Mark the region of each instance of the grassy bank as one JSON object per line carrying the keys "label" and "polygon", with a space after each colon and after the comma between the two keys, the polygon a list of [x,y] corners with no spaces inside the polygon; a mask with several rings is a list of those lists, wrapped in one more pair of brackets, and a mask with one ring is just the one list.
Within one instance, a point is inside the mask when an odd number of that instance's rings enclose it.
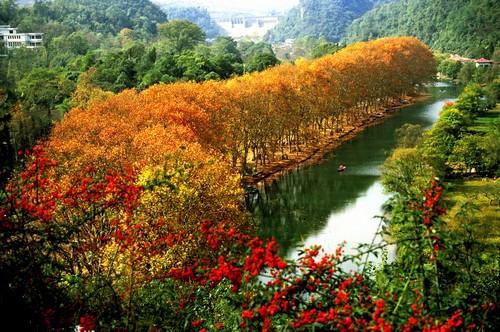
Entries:
{"label": "grassy bank", "polygon": [[445,219],[450,229],[461,232],[470,232],[471,240],[483,242],[491,250],[498,250],[500,243],[500,180],[485,179],[464,179],[455,181],[446,193],[444,197],[447,207],[448,212]]}
{"label": "grassy bank", "polygon": [[[482,178],[465,178],[454,180],[450,186],[444,197],[447,205],[448,213],[445,219],[451,229],[462,232],[470,232],[470,236],[476,241],[480,241],[492,250],[500,250],[500,179]],[[471,132],[475,132],[480,135],[486,133],[488,129],[494,121],[500,121],[500,104],[495,109],[491,110],[476,118],[473,125],[469,128]],[[464,224],[469,224],[470,226],[464,226]]]}
{"label": "grassy bank", "polygon": [[500,120],[500,105],[497,105],[495,109],[491,110],[490,110],[481,116],[477,117],[474,122],[474,124],[470,127],[471,131],[474,131],[480,133],[484,133],[491,124],[492,122]]}

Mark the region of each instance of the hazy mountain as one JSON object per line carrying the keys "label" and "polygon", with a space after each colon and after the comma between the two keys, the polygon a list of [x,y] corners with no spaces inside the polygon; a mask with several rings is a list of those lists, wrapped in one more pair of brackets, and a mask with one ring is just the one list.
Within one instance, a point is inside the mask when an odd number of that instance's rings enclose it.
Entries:
{"label": "hazy mountain", "polygon": [[154,0],[152,1],[158,4],[174,7],[202,7],[207,9],[211,14],[224,13],[229,13],[252,16],[261,15],[265,15],[273,13],[277,14],[286,12],[289,9],[295,6],[299,3],[299,0],[241,0],[237,1],[231,0]]}

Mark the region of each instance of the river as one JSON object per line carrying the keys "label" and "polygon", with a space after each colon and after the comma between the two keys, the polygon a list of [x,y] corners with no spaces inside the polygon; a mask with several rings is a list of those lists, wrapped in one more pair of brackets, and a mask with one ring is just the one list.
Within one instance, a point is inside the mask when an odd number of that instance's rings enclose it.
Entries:
{"label": "river", "polygon": [[[380,223],[382,208],[388,197],[383,191],[380,178],[381,172],[379,168],[395,146],[394,131],[406,123],[419,124],[427,130],[435,123],[445,102],[456,99],[461,90],[460,86],[438,82],[424,89],[432,96],[424,101],[401,109],[399,113],[380,124],[369,128],[328,155],[323,163],[287,172],[271,184],[261,188],[250,207],[260,227],[260,237],[264,239],[275,238],[280,246],[280,255],[293,259],[297,258],[299,251],[305,247],[320,245],[329,253],[335,252],[337,246],[345,241],[344,252],[352,255],[359,243],[380,243],[380,238],[374,238]],[[346,172],[336,172],[340,164],[346,165]],[[369,260],[378,261],[371,256]]]}

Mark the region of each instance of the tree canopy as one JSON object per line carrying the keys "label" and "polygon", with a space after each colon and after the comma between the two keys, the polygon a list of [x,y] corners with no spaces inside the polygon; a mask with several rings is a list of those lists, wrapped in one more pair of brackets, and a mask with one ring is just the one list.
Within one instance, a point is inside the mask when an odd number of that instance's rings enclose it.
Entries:
{"label": "tree canopy", "polygon": [[167,14],[169,20],[180,20],[185,19],[190,21],[196,24],[202,28],[206,34],[207,38],[214,38],[218,35],[219,29],[217,25],[210,15],[207,9],[198,7],[181,7],[161,6]]}
{"label": "tree canopy", "polygon": [[158,26],[158,36],[161,38],[165,38],[172,46],[175,52],[179,54],[187,50],[191,50],[199,43],[205,39],[205,34],[199,26],[188,20],[174,20],[169,22],[163,23]]}
{"label": "tree canopy", "polygon": [[[23,31],[27,32],[36,31],[42,28],[48,23],[57,23],[68,28],[73,32],[81,30],[88,30],[106,35],[107,33],[116,34],[124,28],[129,28],[135,30],[144,37],[149,37],[156,34],[156,25],[167,21],[167,15],[156,5],[148,0],[110,0],[105,2],[97,0],[55,0],[51,1],[36,1],[29,16],[19,17],[18,20],[12,20],[8,23],[19,28],[19,31]],[[50,34],[49,30],[41,32],[46,32]]]}

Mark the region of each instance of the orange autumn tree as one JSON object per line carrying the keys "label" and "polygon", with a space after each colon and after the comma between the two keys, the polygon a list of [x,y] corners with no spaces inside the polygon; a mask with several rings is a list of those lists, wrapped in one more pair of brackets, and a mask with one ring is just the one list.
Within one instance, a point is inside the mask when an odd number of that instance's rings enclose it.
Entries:
{"label": "orange autumn tree", "polygon": [[91,68],[86,72],[82,74],[76,87],[71,96],[70,102],[68,104],[69,107],[74,108],[78,107],[85,109],[89,105],[95,101],[104,100],[110,96],[114,94],[108,91],[104,91],[101,89],[91,84],[92,77],[96,72],[96,68]]}
{"label": "orange autumn tree", "polygon": [[[164,247],[158,240],[162,237],[158,234],[187,232],[203,218],[210,217],[213,222],[230,220],[237,228],[248,229],[248,222],[241,207],[241,190],[238,176],[230,171],[229,166],[220,155],[208,153],[197,140],[206,128],[208,119],[205,112],[195,103],[189,103],[187,97],[196,95],[197,84],[172,85],[166,92],[159,86],[140,93],[129,89],[105,100],[90,104],[85,110],[73,109],[62,123],[56,125],[47,145],[47,155],[59,162],[58,175],[61,183],[69,183],[74,174],[90,167],[97,176],[105,176],[109,170],[123,172],[131,169],[136,175],[134,184],[145,189],[139,201],[141,207],[134,216],[133,222],[125,218],[121,224],[119,210],[112,218],[116,221],[106,234],[100,234],[107,239],[92,256],[103,258],[98,264],[109,265],[108,257],[114,257],[113,264],[122,271],[134,267],[136,281],[139,275],[145,276],[147,270],[158,270],[157,262],[165,269],[165,262],[169,261],[181,264],[194,257],[187,250],[202,250],[194,242],[181,248],[177,247],[170,250],[171,257],[157,248]],[[102,219],[93,228],[102,228],[104,224],[109,224],[109,219]],[[149,243],[150,253],[146,255],[138,249],[145,248],[144,243]],[[129,234],[117,236],[127,244],[116,241],[117,234]],[[137,258],[137,253],[142,253],[142,259]]]}

